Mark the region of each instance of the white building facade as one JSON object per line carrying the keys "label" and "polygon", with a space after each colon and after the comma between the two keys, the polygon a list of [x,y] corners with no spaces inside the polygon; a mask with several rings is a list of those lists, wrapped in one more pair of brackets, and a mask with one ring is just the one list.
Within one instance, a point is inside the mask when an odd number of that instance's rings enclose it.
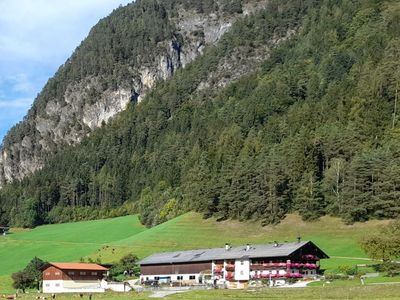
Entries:
{"label": "white building facade", "polygon": [[163,283],[200,284],[204,283],[223,284],[228,287],[237,288],[245,287],[249,281],[266,280],[272,285],[279,285],[307,277],[315,277],[319,272],[319,259],[330,258],[311,241],[292,243],[277,243],[262,245],[231,247],[227,245],[223,248],[206,249],[155,254],[146,258],[139,262],[141,269],[141,282],[156,281],[161,284]]}

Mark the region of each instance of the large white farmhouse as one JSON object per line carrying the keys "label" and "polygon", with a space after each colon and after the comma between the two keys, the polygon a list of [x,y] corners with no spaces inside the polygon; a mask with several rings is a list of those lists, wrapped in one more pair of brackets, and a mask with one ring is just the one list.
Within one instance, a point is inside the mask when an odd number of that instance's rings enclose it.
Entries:
{"label": "large white farmhouse", "polygon": [[320,271],[319,261],[329,257],[311,241],[303,241],[305,242],[283,243],[274,242],[270,244],[258,245],[249,245],[234,247],[227,245],[223,248],[206,249],[160,253],[154,254],[140,261],[141,273],[141,281],[178,282],[185,284],[203,283],[206,274],[214,283],[223,283],[230,287],[245,287],[250,280],[268,279],[272,285],[284,284],[288,279],[297,279],[316,276]]}

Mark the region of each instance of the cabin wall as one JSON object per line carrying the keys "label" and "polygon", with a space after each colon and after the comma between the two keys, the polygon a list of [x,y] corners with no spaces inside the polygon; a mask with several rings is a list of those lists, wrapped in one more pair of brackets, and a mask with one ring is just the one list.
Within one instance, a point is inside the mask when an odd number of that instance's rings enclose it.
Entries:
{"label": "cabin wall", "polygon": [[98,281],[99,280],[94,281],[88,280],[83,281],[61,280],[43,280],[43,293],[104,293],[105,289],[102,282]]}
{"label": "cabin wall", "polygon": [[88,280],[93,281],[98,280],[102,280],[106,272],[104,271],[83,270],[64,270],[63,275],[63,280],[83,281]]}
{"label": "cabin wall", "polygon": [[43,271],[43,280],[62,280],[64,275],[63,271],[53,266],[50,266]]}
{"label": "cabin wall", "polygon": [[82,270],[61,270],[53,266],[50,266],[43,271],[43,280],[64,280],[83,281],[87,280],[92,281],[100,280],[103,279],[105,273],[104,271]]}
{"label": "cabin wall", "polygon": [[141,265],[141,274],[145,276],[148,275],[152,275],[156,274],[158,275],[181,274],[197,274],[203,271],[207,270],[211,270],[211,262],[206,262],[192,263],[184,264],[152,265]]}

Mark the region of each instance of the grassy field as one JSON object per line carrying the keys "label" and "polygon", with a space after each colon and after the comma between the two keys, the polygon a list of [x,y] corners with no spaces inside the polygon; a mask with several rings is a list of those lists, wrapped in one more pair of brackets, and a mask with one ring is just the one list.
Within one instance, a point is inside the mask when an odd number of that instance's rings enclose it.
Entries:
{"label": "grassy field", "polygon": [[[312,282],[308,285],[311,287],[318,287],[322,286],[329,287],[347,287],[362,286],[361,280],[359,278],[355,278],[351,280],[340,280],[326,281]],[[366,278],[364,280],[364,284],[367,285],[393,284],[399,284],[400,286],[400,276],[390,277],[382,276],[378,276],[380,277]]]}
{"label": "grassy field", "polygon": [[12,288],[12,280],[10,276],[8,275],[3,275],[1,276],[0,277],[0,294],[5,293],[11,293],[15,291]]}
{"label": "grassy field", "polygon": [[0,275],[6,275],[21,269],[35,256],[37,256],[44,260],[53,261],[79,261],[81,257],[87,256],[97,251],[105,244],[134,235],[147,229],[139,223],[137,216],[128,216],[113,219],[90,221],[64,224],[43,226],[30,230],[12,230],[12,233],[5,237],[0,237]]}
{"label": "grassy field", "polygon": [[125,217],[121,217],[109,219],[90,221],[51,225],[40,226],[32,230],[23,231],[10,237],[15,240],[34,241],[36,242],[41,241],[63,242],[82,243],[91,243],[102,244],[127,238],[146,230],[146,227],[140,224],[137,216],[127,216]]}
{"label": "grassy field", "polygon": [[348,299],[399,299],[400,285],[394,286],[374,286],[350,287],[306,288],[280,289],[245,290],[238,290],[234,291],[230,290],[202,291],[178,294],[171,296],[165,299],[186,299],[184,300],[199,299],[209,300],[216,299],[235,299],[239,300],[270,299]]}
{"label": "grassy field", "polygon": [[63,224],[42,226],[31,230],[21,230],[13,229],[11,234],[6,237],[0,237],[0,293],[11,291],[9,275],[14,272],[21,269],[35,256],[48,261],[79,261],[82,257],[96,259],[100,259],[103,263],[114,262],[127,253],[133,253],[142,258],[155,252],[213,247],[221,247],[227,242],[237,245],[248,243],[254,244],[271,242],[275,240],[282,242],[287,241],[294,241],[299,234],[303,240],[312,240],[329,255],[332,259],[322,261],[322,267],[332,271],[340,265],[350,265],[370,262],[358,245],[358,240],[366,233],[373,232],[389,221],[373,221],[351,225],[345,225],[338,219],[330,217],[323,217],[318,221],[310,223],[303,222],[298,215],[290,215],[278,225],[262,227],[259,222],[248,222],[228,221],[218,222],[214,219],[203,219],[199,214],[189,213],[155,227],[148,229],[141,225],[136,216],[129,216],[111,219]]}
{"label": "grassy field", "polygon": [[[358,287],[315,287],[311,288],[275,289],[245,290],[215,290],[193,291],[177,294],[169,295],[163,299],[176,300],[182,299],[187,300],[195,300],[199,299],[210,300],[227,300],[231,299],[240,300],[269,299],[339,299],[399,299],[400,291],[400,284],[398,285],[362,286]],[[149,297],[151,293],[133,293],[120,294],[110,293],[93,295],[93,299],[106,300],[133,299],[141,300],[150,299],[155,299]],[[56,299],[62,300],[73,299],[82,299],[77,295],[58,295]],[[23,295],[17,299],[34,299],[35,295]],[[88,295],[84,295],[83,299],[88,299]]]}
{"label": "grassy field", "polygon": [[101,251],[91,256],[97,258],[108,261],[127,253],[132,252],[141,257],[160,251],[171,251],[181,249],[191,249],[213,247],[221,247],[227,242],[237,245],[248,243],[254,244],[271,242],[275,240],[280,241],[295,241],[299,234],[303,240],[312,240],[333,258],[322,261],[322,267],[331,270],[340,265],[349,265],[366,263],[370,262],[360,248],[358,242],[366,232],[371,233],[388,221],[373,221],[351,225],[345,225],[338,219],[330,217],[323,217],[318,221],[310,223],[303,222],[298,215],[290,215],[278,225],[262,227],[259,222],[249,222],[243,223],[236,221],[228,221],[218,222],[214,219],[202,219],[200,215],[193,213],[189,213],[175,219],[122,240],[111,243],[116,250],[113,254],[110,249]]}

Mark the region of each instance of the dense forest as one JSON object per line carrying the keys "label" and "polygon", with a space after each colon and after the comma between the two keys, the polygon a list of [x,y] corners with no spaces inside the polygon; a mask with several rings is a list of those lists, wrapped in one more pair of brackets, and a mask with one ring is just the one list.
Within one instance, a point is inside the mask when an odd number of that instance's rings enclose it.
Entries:
{"label": "dense forest", "polygon": [[[142,223],[152,226],[190,210],[202,212],[205,217],[215,216],[221,219],[261,219],[264,224],[277,223],[289,212],[299,212],[304,219],[312,220],[326,214],[342,217],[346,222],[363,221],[372,218],[391,218],[400,216],[400,132],[398,100],[400,76],[400,5],[398,1],[354,0],[273,0],[267,10],[237,21],[217,46],[206,49],[204,55],[185,68],[176,72],[172,79],[158,84],[139,105],[134,103],[109,124],[95,131],[78,146],[68,147],[48,159],[44,168],[28,178],[5,186],[0,192],[0,223],[29,227],[44,223],[96,218],[139,212]],[[198,85],[216,65],[216,61],[238,47],[251,47],[295,27],[299,32],[274,49],[269,57],[258,69],[223,89],[198,90]]]}

